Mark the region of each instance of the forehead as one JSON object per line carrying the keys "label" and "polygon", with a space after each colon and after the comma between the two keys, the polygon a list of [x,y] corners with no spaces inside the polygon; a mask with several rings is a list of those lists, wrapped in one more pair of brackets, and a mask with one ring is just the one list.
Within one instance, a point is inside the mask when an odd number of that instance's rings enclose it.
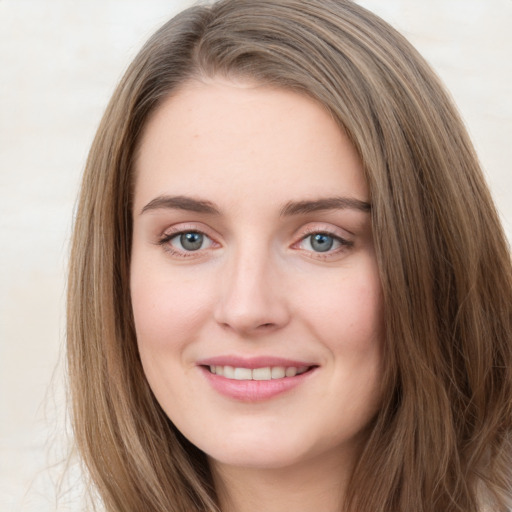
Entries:
{"label": "forehead", "polygon": [[149,120],[142,136],[135,166],[136,174],[135,202],[150,201],[155,194],[169,193],[189,195],[191,191],[200,196],[217,196],[232,199],[260,197],[264,201],[274,200],[282,202],[294,195],[316,197],[326,195],[344,195],[366,200],[368,195],[360,159],[354,147],[325,108],[311,98],[288,90],[271,88],[248,82],[238,82],[216,79],[208,82],[190,81],[164,101]]}

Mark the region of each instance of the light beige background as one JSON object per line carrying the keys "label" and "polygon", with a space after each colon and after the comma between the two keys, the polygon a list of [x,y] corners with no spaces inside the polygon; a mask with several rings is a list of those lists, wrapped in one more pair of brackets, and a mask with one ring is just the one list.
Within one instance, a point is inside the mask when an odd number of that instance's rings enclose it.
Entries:
{"label": "light beige background", "polygon": [[[81,171],[97,124],[117,80],[144,40],[171,15],[191,2],[176,0],[92,0],[79,2],[71,0],[0,0],[0,510],[34,512],[80,510],[80,484],[71,482],[72,490],[56,501],[58,481],[66,451],[65,400],[62,371],[62,353],[64,325],[65,270],[72,215]],[[473,137],[510,238],[512,231],[512,58],[512,0],[360,0],[362,4],[380,14],[400,30],[419,48],[444,80],[455,99]],[[62,486],[62,493],[70,486],[69,480]]]}

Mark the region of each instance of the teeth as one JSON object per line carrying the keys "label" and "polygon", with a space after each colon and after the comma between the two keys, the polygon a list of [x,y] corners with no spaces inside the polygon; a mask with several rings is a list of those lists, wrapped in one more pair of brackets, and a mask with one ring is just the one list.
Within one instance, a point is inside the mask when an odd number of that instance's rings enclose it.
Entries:
{"label": "teeth", "polygon": [[234,379],[237,380],[251,380],[252,378],[252,370],[247,368],[235,368],[234,371]]}
{"label": "teeth", "polygon": [[234,373],[234,368],[230,366],[224,366],[222,371],[222,375],[227,378],[229,379],[233,379],[235,378]]}
{"label": "teeth", "polygon": [[252,379],[255,380],[271,380],[271,369],[270,367],[267,367],[263,368],[257,368],[252,370]]}
{"label": "teeth", "polygon": [[273,367],[271,370],[271,375],[272,379],[284,378],[286,373],[286,369],[283,367]]}
{"label": "teeth", "polygon": [[279,379],[287,377],[293,377],[306,372],[310,368],[306,366],[298,367],[264,367],[252,369],[240,367],[224,366],[210,366],[209,368],[211,373],[222,376],[229,379],[236,380],[264,380]]}
{"label": "teeth", "polygon": [[297,368],[293,367],[289,367],[287,368],[285,373],[286,377],[294,377],[297,373]]}

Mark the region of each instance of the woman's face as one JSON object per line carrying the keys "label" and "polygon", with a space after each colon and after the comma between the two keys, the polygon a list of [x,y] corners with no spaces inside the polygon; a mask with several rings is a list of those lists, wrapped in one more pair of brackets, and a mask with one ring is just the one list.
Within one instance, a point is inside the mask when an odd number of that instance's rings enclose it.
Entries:
{"label": "woman's face", "polygon": [[257,468],[282,468],[308,461],[343,456],[354,451],[379,406],[382,374],[382,298],[372,238],[367,189],[360,159],[351,143],[319,103],[296,93],[248,83],[217,80],[190,82],[163,103],[147,124],[137,158],[131,274],[131,294],[139,349],[145,373],[158,402],[180,431],[216,463]]}

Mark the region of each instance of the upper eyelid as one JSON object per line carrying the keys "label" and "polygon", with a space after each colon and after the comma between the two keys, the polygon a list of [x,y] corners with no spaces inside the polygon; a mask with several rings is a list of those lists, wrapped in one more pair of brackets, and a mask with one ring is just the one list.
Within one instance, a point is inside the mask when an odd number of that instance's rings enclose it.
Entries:
{"label": "upper eyelid", "polygon": [[324,233],[334,237],[346,240],[355,235],[348,230],[331,224],[325,223],[309,223],[302,227],[296,231],[298,237],[302,239],[312,234],[320,233]]}
{"label": "upper eyelid", "polygon": [[191,229],[187,230],[179,230],[175,232],[165,233],[165,232],[161,235],[160,239],[165,241],[167,240],[168,241],[173,239],[181,235],[188,233],[197,233],[202,235],[212,240],[213,241],[212,237],[210,236],[206,233],[202,231],[194,229]]}
{"label": "upper eyelid", "polygon": [[190,232],[195,232],[203,234],[211,238],[214,238],[214,236],[211,232],[212,230],[207,226],[201,223],[190,223],[184,222],[172,226],[168,226],[160,232],[160,237],[173,236],[183,233]]}

